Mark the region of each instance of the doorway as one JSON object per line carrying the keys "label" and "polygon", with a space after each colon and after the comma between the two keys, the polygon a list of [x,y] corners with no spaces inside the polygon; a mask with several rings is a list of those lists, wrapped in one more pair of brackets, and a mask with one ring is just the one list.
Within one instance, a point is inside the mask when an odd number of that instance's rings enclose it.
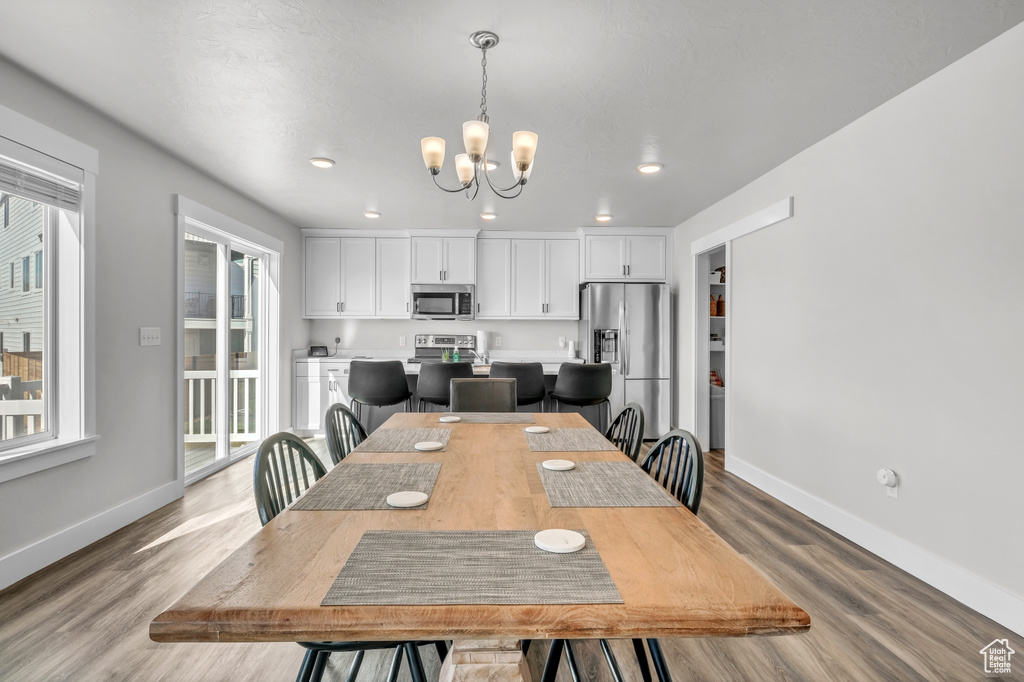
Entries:
{"label": "doorway", "polygon": [[730,305],[729,282],[730,243],[727,242],[693,255],[694,288],[694,389],[694,422],[698,441],[708,450],[726,450],[728,429],[726,422],[729,412],[727,403],[729,372],[729,348],[730,334],[729,317]]}
{"label": "doorway", "polygon": [[276,430],[278,357],[276,340],[279,336],[275,276],[280,252],[250,240],[239,235],[179,214],[180,252],[180,313],[179,328],[181,372],[180,396],[181,452],[178,469],[186,485],[254,452],[262,438]]}

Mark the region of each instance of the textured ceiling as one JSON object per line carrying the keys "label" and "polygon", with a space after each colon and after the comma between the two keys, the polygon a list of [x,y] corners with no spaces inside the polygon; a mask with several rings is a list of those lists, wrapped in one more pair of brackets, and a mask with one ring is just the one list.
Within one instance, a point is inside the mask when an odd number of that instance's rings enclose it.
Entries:
{"label": "textured ceiling", "polygon": [[[592,224],[595,213],[610,212],[615,226],[674,226],[1023,20],[1024,3],[1017,0],[730,0],[636,1],[558,0],[406,2],[314,0],[0,0],[3,37],[0,54],[55,84],[300,226],[336,227],[564,230]],[[452,160],[461,147],[461,123],[479,113],[480,53],[467,42],[469,34],[482,28],[498,33],[502,42],[488,54],[488,100],[499,183],[511,184],[507,161],[514,129],[534,130],[540,137],[535,169],[522,197],[506,202],[483,189],[473,202],[434,189],[420,157],[419,138],[438,134],[449,142],[442,182],[455,185]],[[634,167],[646,159],[666,165],[658,176],[640,176]],[[335,168],[319,171],[308,164],[313,155],[337,159]],[[367,208],[384,215],[372,223],[361,216]],[[492,223],[478,218],[487,209],[500,214]]]}

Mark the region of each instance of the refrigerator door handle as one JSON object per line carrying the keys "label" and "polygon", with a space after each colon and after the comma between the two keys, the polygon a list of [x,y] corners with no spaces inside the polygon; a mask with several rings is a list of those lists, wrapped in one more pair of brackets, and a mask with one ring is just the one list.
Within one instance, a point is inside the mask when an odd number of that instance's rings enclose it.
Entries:
{"label": "refrigerator door handle", "polygon": [[621,301],[619,305],[618,342],[619,373],[624,376],[625,371],[624,362],[625,350],[624,346],[625,340],[625,310],[626,306],[625,301]]}
{"label": "refrigerator door handle", "polygon": [[624,301],[622,305],[623,309],[624,324],[622,325],[623,333],[622,331],[623,337],[622,343],[623,349],[622,353],[623,357],[623,375],[626,376],[629,372],[629,348],[630,344],[629,337],[629,317],[628,304]]}

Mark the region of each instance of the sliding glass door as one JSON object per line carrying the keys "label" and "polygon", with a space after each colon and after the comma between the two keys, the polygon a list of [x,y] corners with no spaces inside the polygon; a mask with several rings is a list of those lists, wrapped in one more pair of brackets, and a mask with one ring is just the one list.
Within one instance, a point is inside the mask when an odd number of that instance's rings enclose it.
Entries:
{"label": "sliding glass door", "polygon": [[202,230],[191,224],[184,233],[184,341],[184,476],[188,483],[216,470],[230,461],[249,455],[264,436],[267,395],[264,376],[267,360],[262,339],[268,332],[265,298],[267,263],[268,255],[214,231]]}

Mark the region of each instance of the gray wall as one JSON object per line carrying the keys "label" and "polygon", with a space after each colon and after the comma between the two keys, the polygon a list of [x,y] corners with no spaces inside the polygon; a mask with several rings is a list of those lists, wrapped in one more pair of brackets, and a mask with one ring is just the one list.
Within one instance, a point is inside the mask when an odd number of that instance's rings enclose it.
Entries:
{"label": "gray wall", "polygon": [[[726,453],[727,465],[828,523],[865,534],[862,543],[1024,632],[1024,545],[1016,529],[1024,515],[1024,460],[1019,425],[1024,409],[1024,221],[1024,26],[1017,27],[802,153],[677,228],[677,277],[683,291],[689,290],[692,241],[793,195],[795,217],[735,240],[730,270],[732,450]],[[692,395],[691,348],[692,296],[679,296],[680,422],[691,424]],[[894,469],[902,479],[899,500],[887,498],[874,473],[882,466]]]}
{"label": "gray wall", "polygon": [[[282,426],[291,424],[290,350],[307,344],[308,325],[301,317],[301,243],[299,231],[292,225],[138,137],[102,115],[0,59],[0,103],[98,150],[100,167],[96,198],[96,410],[99,439],[95,456],[0,484],[0,558],[174,481],[177,438],[175,412],[180,377],[176,374],[176,219],[173,212],[173,195],[178,193],[283,240],[281,420]],[[139,347],[139,326],[160,326],[164,343],[158,347]]]}

